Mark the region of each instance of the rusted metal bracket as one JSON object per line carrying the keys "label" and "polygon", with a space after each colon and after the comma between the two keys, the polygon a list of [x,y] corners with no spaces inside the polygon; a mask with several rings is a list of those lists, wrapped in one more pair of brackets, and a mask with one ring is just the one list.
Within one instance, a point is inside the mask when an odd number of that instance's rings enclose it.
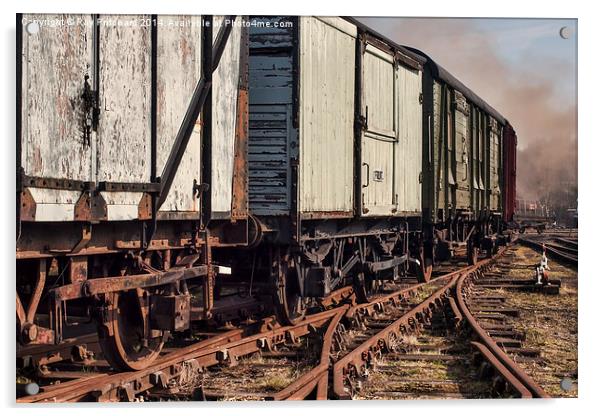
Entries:
{"label": "rusted metal bracket", "polygon": [[82,236],[79,242],[75,245],[71,251],[71,253],[77,253],[79,252],[86,247],[87,244],[91,241],[92,235],[92,226],[89,224],[83,224],[82,227],[81,232],[82,230]]}
{"label": "rusted metal bracket", "polygon": [[104,191],[111,192],[141,192],[158,193],[161,187],[159,183],[149,182],[113,182],[107,181],[99,182],[97,186],[94,182],[61,178],[39,177],[26,175],[21,171],[17,176],[17,190],[21,191],[27,187],[45,189],[80,191],[90,191],[94,190],[100,192]]}
{"label": "rusted metal bracket", "polygon": [[36,214],[36,203],[31,193],[28,188],[24,188],[20,193],[20,206],[19,210],[20,214],[20,221],[34,221]]}
{"label": "rusted metal bracket", "polygon": [[407,255],[403,255],[387,260],[375,262],[367,262],[364,264],[367,271],[374,273],[385,270],[393,268],[406,262],[410,260],[410,257]]}
{"label": "rusted metal bracket", "polygon": [[82,281],[62,286],[48,291],[56,302],[71,300],[96,295],[133,289],[157,286],[169,284],[184,280],[201,276],[207,276],[209,268],[206,264],[188,268],[173,268],[168,271],[144,274],[116,277],[99,278]]}
{"label": "rusted metal bracket", "polygon": [[83,192],[75,205],[74,214],[75,221],[86,221],[91,222],[105,220],[107,219],[107,206],[106,202],[98,190],[90,190]]}
{"label": "rusted metal bracket", "polygon": [[16,313],[20,339],[26,344],[37,343],[35,344],[48,343],[54,342],[54,332],[46,328],[40,327],[34,323],[36,313],[45,286],[47,271],[47,263],[45,258],[38,261],[38,270],[36,282],[34,290],[30,298],[29,303],[26,310],[21,300],[19,294],[16,295]]}
{"label": "rusted metal bracket", "polygon": [[232,220],[243,219],[247,218],[248,212],[248,165],[247,161],[248,125],[248,90],[239,87],[238,102],[237,120],[234,155],[233,193],[232,198],[231,214]]}

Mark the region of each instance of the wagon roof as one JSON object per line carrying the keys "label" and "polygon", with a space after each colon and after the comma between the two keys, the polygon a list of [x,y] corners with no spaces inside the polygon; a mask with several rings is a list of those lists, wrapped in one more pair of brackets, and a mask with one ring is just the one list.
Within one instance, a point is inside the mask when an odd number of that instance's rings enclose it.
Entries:
{"label": "wagon roof", "polygon": [[501,123],[505,125],[507,121],[501,114],[459,80],[443,67],[436,62],[429,56],[421,50],[412,47],[406,46],[406,49],[426,59],[426,66],[428,66],[434,77],[446,83],[456,90],[461,92],[467,99],[480,108],[491,115]]}
{"label": "wagon roof", "polygon": [[432,73],[434,77],[446,83],[456,90],[460,91],[467,99],[480,108],[491,115],[501,123],[505,125],[507,121],[502,115],[464,84],[436,62],[428,55],[424,52],[416,48],[408,46],[402,46],[352,17],[345,17],[345,19],[352,23],[362,30],[367,32],[385,42],[394,48],[407,55],[413,59],[428,67]]}
{"label": "wagon roof", "polygon": [[363,31],[378,39],[387,44],[392,48],[396,50],[409,57],[417,62],[422,66],[428,62],[427,57],[413,52],[406,47],[400,45],[389,38],[371,28],[352,17],[342,17],[351,23],[356,26]]}

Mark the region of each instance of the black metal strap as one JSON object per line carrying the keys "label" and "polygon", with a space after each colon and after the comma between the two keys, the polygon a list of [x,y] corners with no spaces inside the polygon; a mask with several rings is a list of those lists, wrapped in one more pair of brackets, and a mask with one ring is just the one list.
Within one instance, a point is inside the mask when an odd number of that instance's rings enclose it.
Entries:
{"label": "black metal strap", "polygon": [[25,187],[62,190],[83,191],[89,191],[91,190],[113,192],[135,192],[158,193],[160,190],[160,184],[156,183],[138,183],[116,182],[99,182],[97,186],[94,182],[88,181],[74,180],[62,178],[38,177],[25,175],[21,172],[17,179],[17,187],[20,192]]}
{"label": "black metal strap", "polygon": [[[185,115],[171,149],[169,157],[166,163],[160,178],[161,188],[154,210],[158,211],[167,198],[181,161],[186,149],[197,119],[204,105],[211,87],[211,82],[207,82],[207,74],[204,74],[199,80],[190,101]],[[213,66],[213,70],[216,70],[232,29],[232,24],[223,24],[217,36],[216,41],[213,45],[212,57],[214,57]],[[233,21],[236,16],[225,16],[224,23]]]}

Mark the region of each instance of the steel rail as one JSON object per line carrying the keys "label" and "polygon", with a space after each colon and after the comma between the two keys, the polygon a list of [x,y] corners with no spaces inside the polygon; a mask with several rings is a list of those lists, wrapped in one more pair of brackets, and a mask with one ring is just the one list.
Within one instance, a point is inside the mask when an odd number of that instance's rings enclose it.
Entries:
{"label": "steel rail", "polygon": [[[242,329],[236,329],[167,354],[144,370],[120,373],[103,374],[66,383],[61,387],[16,400],[21,403],[94,400],[101,401],[134,400],[135,395],[155,387],[166,387],[169,381],[180,374],[182,363],[187,363],[201,370],[205,368],[233,361],[240,357],[264,350],[269,350],[274,345],[304,336],[330,321],[334,317],[343,314],[349,306],[345,305],[338,308],[311,315],[295,326],[268,328],[245,338]],[[292,386],[288,395],[294,398],[306,384],[300,381],[299,388]],[[324,370],[322,365],[316,384],[323,378]],[[283,394],[284,399],[288,394]]]}
{"label": "steel rail", "polygon": [[[551,397],[498,346],[496,342],[478,322],[466,304],[464,290],[467,279],[472,278],[474,274],[465,274],[460,277],[456,284],[456,302],[463,316],[480,340],[479,344],[485,346],[488,352],[483,352],[479,345],[474,345],[483,355],[503,378],[523,397],[546,398]],[[529,395],[524,394],[526,389]],[[502,250],[496,257],[502,254]]]}
{"label": "steel rail", "polygon": [[[153,388],[165,389],[170,381],[179,376],[185,363],[200,371],[206,368],[220,364],[234,364],[241,357],[266,350],[271,350],[273,346],[290,341],[294,342],[300,337],[316,332],[319,327],[324,328],[320,358],[318,364],[279,392],[263,396],[268,400],[301,400],[312,396],[319,400],[328,399],[329,387],[337,398],[348,398],[349,394],[345,390],[345,375],[355,371],[369,363],[375,355],[389,348],[390,344],[397,336],[415,329],[430,318],[433,310],[449,300],[457,322],[465,315],[463,299],[456,302],[449,293],[456,284],[489,264],[492,259],[486,259],[478,263],[436,278],[426,283],[419,283],[379,297],[367,303],[355,305],[353,294],[348,287],[341,289],[322,302],[322,307],[331,309],[308,316],[297,325],[268,327],[267,320],[257,334],[246,336],[244,329],[236,329],[164,355],[149,367],[143,370],[123,373],[103,373],[63,383],[57,386],[44,387],[42,393],[19,399],[20,403],[96,400],[101,401],[134,400],[136,395]],[[331,357],[334,336],[343,319],[351,319],[356,316],[368,316],[384,309],[385,304],[397,306],[421,288],[434,285],[435,292],[384,329],[335,362]],[[506,367],[499,372],[515,389],[520,390],[519,384],[514,381],[522,379]],[[482,354],[491,362],[505,362],[493,350],[491,354]],[[484,341],[480,345],[490,346]],[[523,390],[521,396],[528,397]],[[334,384],[329,386],[329,379]],[[494,257],[502,254],[503,250]]]}
{"label": "steel rail", "polygon": [[330,364],[330,355],[334,334],[336,329],[348,308],[348,306],[343,306],[337,309],[337,313],[333,317],[330,322],[325,333],[320,358],[319,364],[307,373],[302,376],[284,389],[272,396],[273,400],[301,400],[306,399],[316,388],[316,400],[326,400],[328,395],[328,375]]}
{"label": "steel rail", "polygon": [[20,403],[58,402],[77,401],[96,398],[102,400],[102,396],[107,396],[110,392],[135,381],[139,381],[143,378],[159,372],[181,362],[180,358],[188,354],[192,354],[196,351],[201,351],[232,340],[242,338],[243,329],[235,329],[197,343],[161,357],[151,366],[144,370],[121,373],[102,373],[85,378],[62,383],[56,387],[48,388],[44,387],[44,391],[36,395],[23,397],[16,401]]}
{"label": "steel rail", "polygon": [[[333,393],[336,398],[350,400],[351,396],[345,387],[345,375],[352,373],[360,373],[360,369],[367,366],[373,360],[374,356],[384,350],[390,349],[391,342],[400,336],[417,328],[419,322],[430,316],[434,307],[442,304],[443,298],[452,287],[458,277],[458,271],[438,278],[450,280],[429,297],[373,336],[366,340],[360,345],[340,359],[334,364],[332,372],[333,386]],[[417,286],[427,286],[433,281],[404,289],[396,293],[369,303],[377,308],[386,299],[395,301],[404,292],[408,295],[417,289]],[[358,311],[361,304],[353,310]],[[470,266],[470,270],[476,266]]]}
{"label": "steel rail", "polygon": [[[549,246],[546,244],[546,253],[548,253],[557,260],[562,261],[568,264],[576,266],[578,265],[578,257],[570,254]],[[538,251],[543,252],[543,246],[545,243],[539,242],[521,237],[517,240],[522,244],[528,246]]]}

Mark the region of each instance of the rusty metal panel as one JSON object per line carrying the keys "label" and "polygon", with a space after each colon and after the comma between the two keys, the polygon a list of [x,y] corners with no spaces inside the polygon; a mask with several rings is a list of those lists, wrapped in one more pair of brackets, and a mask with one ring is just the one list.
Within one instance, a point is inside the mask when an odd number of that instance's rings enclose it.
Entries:
{"label": "rusty metal panel", "polygon": [[[149,182],[151,174],[151,115],[151,28],[141,23],[150,20],[150,16],[120,15],[101,15],[99,21],[99,66],[100,88],[99,95],[101,112],[97,135],[97,181],[140,182]],[[137,206],[143,194],[131,192],[104,192],[103,196],[107,202],[108,220],[124,220],[137,218]]]}
{"label": "rusty metal panel", "polygon": [[398,140],[396,144],[395,161],[395,191],[398,195],[397,206],[397,213],[420,213],[422,205],[421,173],[422,169],[422,105],[420,101],[420,96],[422,89],[422,76],[421,72],[399,65],[396,72],[397,104],[398,129],[397,134]]}
{"label": "rusty metal panel", "polygon": [[[22,106],[18,111],[22,111],[22,166],[26,175],[41,177],[90,181],[92,174],[92,143],[84,136],[85,116],[83,95],[85,75],[92,76],[92,17],[87,15],[76,15],[24,14],[22,57]],[[44,189],[32,189],[31,194],[37,205],[35,221],[60,221],[73,220],[74,205],[79,196],[79,192]],[[39,31],[30,33],[26,30],[27,24],[34,21],[38,22]]]}
{"label": "rusty metal panel", "polygon": [[[162,172],[172,146],[185,114],[193,91],[201,74],[201,16],[157,16],[164,24],[159,26],[157,30],[157,166],[158,175]],[[193,195],[193,181],[200,178],[200,124],[196,124],[168,196],[160,211],[198,211],[198,201]],[[179,24],[168,24],[173,21]]]}
{"label": "rusty metal panel", "polygon": [[[212,119],[212,176],[211,193],[212,201],[211,206],[213,212],[230,214],[232,202],[232,192],[234,161],[234,147],[236,128],[237,102],[238,98],[241,28],[240,24],[224,22],[224,16],[215,16],[214,21],[214,37],[217,35],[222,24],[233,24],[231,34],[218,66],[213,76],[212,95],[213,114]],[[239,22],[241,18],[239,17],[235,20]]]}
{"label": "rusty metal panel", "polygon": [[291,207],[291,159],[293,150],[290,144],[292,140],[296,140],[297,132],[292,123],[293,107],[293,27],[286,24],[291,18],[268,17],[260,20],[270,21],[270,27],[257,25],[250,28],[249,87],[249,142],[248,146],[249,178],[249,204],[253,213],[259,215],[288,215]]}
{"label": "rusty metal panel", "polygon": [[355,51],[356,26],[340,18],[300,17],[300,59],[299,63],[300,83],[300,166],[299,175],[300,197],[299,208],[301,212],[353,212],[353,150]]}

